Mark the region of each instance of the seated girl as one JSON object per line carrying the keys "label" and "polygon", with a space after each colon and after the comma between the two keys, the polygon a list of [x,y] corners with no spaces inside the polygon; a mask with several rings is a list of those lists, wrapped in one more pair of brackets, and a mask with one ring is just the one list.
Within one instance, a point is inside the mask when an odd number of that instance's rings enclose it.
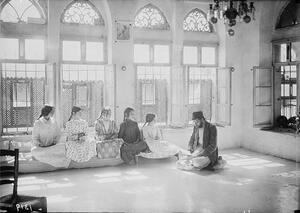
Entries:
{"label": "seated girl", "polygon": [[151,153],[141,153],[140,155],[147,158],[165,158],[173,156],[177,154],[179,150],[177,146],[169,144],[167,141],[164,141],[162,136],[161,131],[156,125],[156,115],[150,113],[146,115],[146,121],[142,129],[142,133],[144,141],[146,142],[149,147],[151,151]]}
{"label": "seated girl", "polygon": [[121,153],[121,157],[124,162],[131,165],[136,163],[135,160],[135,156],[142,152],[150,152],[149,148],[145,142],[142,139],[140,135],[140,131],[137,123],[134,118],[135,117],[134,113],[134,109],[133,109],[129,107],[125,109],[124,114],[124,122],[120,125],[120,129],[118,135],[118,137],[123,139],[124,142],[120,149]]}
{"label": "seated girl", "polygon": [[116,139],[118,135],[118,130],[116,124],[113,120],[109,119],[111,118],[111,109],[107,108],[103,108],[98,119],[96,120],[95,125],[96,136],[95,137],[97,140],[102,141]]}
{"label": "seated girl", "polygon": [[120,157],[120,147],[123,142],[123,140],[118,138],[118,129],[116,125],[115,121],[111,120],[111,109],[107,108],[103,108],[98,119],[96,120],[95,125],[95,139],[99,142],[97,145],[97,154],[98,158],[113,158]]}
{"label": "seated girl", "polygon": [[55,110],[55,108],[51,106],[45,105],[42,109],[39,118],[35,121],[32,134],[33,147],[31,151],[33,157],[37,160],[51,165],[55,167],[68,167],[70,160],[66,159],[65,154],[65,147],[64,143],[59,143],[59,141],[61,134],[60,130],[58,126],[53,117]]}
{"label": "seated girl", "polygon": [[81,113],[82,109],[78,107],[74,106],[73,106],[70,118],[66,124],[67,139],[66,144],[66,156],[67,158],[77,162],[84,162],[89,161],[92,157],[96,156],[96,142],[92,139],[87,137],[88,124],[85,120],[81,119]]}

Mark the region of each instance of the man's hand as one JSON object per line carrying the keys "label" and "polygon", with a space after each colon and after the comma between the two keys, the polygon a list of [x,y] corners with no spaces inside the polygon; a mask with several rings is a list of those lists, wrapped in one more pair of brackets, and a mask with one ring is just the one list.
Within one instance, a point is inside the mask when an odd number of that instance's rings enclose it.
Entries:
{"label": "man's hand", "polygon": [[81,136],[79,139],[80,144],[81,143],[85,141],[86,140],[86,136]]}
{"label": "man's hand", "polygon": [[193,154],[194,150],[192,146],[189,146],[188,151],[190,151],[191,154],[192,152]]}

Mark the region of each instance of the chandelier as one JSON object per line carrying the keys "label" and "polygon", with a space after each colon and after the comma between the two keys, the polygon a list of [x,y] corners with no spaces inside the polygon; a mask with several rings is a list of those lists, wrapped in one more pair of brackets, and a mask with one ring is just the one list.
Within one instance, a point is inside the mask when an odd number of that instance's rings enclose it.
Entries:
{"label": "chandelier", "polygon": [[[209,4],[209,10],[207,15],[207,19],[214,24],[215,24],[219,21],[217,20],[221,20],[230,27],[236,26],[237,22],[243,22],[248,23],[252,21],[250,20],[255,20],[255,11],[254,2],[247,3],[247,0],[214,0],[214,4]],[[233,36],[234,34],[234,30],[230,28],[228,31],[229,36]]]}

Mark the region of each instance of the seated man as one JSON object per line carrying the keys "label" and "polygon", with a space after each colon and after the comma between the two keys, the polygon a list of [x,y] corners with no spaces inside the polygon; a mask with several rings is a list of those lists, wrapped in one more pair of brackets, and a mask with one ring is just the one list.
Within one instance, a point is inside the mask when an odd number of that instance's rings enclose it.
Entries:
{"label": "seated man", "polygon": [[[206,121],[203,115],[203,111],[193,112],[194,129],[188,145],[190,154],[184,155],[180,154],[179,159],[177,163],[178,168],[187,170],[208,168],[213,169],[218,162],[219,156],[218,158],[217,135],[217,131],[216,126]],[[221,161],[221,156],[220,159]]]}

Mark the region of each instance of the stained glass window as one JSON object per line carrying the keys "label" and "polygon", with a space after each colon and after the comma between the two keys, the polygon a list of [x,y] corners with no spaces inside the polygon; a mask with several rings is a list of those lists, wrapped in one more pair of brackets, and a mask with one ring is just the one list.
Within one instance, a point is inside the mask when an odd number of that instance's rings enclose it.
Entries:
{"label": "stained glass window", "polygon": [[156,7],[151,4],[148,4],[139,11],[136,16],[134,26],[140,28],[156,29],[163,30],[168,30],[171,28],[170,27],[165,17],[161,11]]}
{"label": "stained glass window", "polygon": [[[33,0],[21,0],[23,1],[17,0],[10,0],[4,7],[1,12],[1,17],[0,19],[5,22],[14,22],[12,23],[26,22],[30,21],[36,23],[44,23],[44,21],[40,22],[41,19],[44,20],[40,12],[36,6],[33,2]],[[38,22],[35,20],[39,20]]]}
{"label": "stained glass window", "polygon": [[104,25],[104,21],[101,15],[100,14],[93,5],[86,0],[81,0],[83,1],[75,1],[68,6],[64,13],[62,18],[62,22],[67,23],[83,24],[90,25]]}
{"label": "stained glass window", "polygon": [[211,32],[211,30],[210,25],[205,16],[203,12],[198,9],[193,9],[185,18],[183,24],[183,28],[185,31],[204,32]]}

